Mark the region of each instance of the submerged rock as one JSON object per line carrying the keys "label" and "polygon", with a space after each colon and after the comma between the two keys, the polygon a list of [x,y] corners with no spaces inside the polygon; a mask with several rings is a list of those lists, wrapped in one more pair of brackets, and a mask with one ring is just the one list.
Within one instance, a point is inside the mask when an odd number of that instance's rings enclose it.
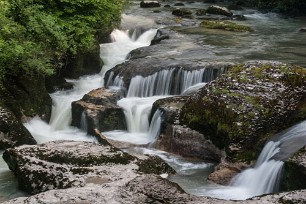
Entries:
{"label": "submerged rock", "polygon": [[3,157],[6,162],[17,178],[21,189],[33,194],[53,189],[59,189],[75,187],[82,187],[90,183],[94,183],[99,184],[115,182],[123,184],[132,179],[143,172],[141,166],[151,166],[146,168],[144,172],[161,174],[166,173],[174,173],[173,169],[166,164],[161,160],[154,160],[154,162],[149,158],[142,160],[123,152],[118,149],[111,146],[105,146],[88,142],[56,141],[40,145],[36,145],[30,146],[26,145],[12,149],[8,149],[4,152]]}
{"label": "submerged rock", "polygon": [[117,100],[120,99],[122,94],[120,90],[111,90],[103,88],[99,88],[88,93],[80,100],[72,103],[72,125],[81,128],[85,128],[87,132],[91,135],[96,135],[95,130],[96,129],[101,132],[104,131],[108,131],[116,129],[120,129],[123,130],[127,129],[126,124],[125,117],[122,108],[117,105]]}
{"label": "submerged rock", "polygon": [[221,149],[225,148],[227,155],[234,160],[244,160],[244,161],[256,159],[266,140],[274,134],[281,131],[306,118],[306,72],[304,68],[277,63],[265,63],[253,62],[243,65],[239,65],[231,69],[229,73],[223,75],[204,87],[197,93],[190,97],[183,107],[181,114],[181,121],[190,127],[204,134],[216,145]]}

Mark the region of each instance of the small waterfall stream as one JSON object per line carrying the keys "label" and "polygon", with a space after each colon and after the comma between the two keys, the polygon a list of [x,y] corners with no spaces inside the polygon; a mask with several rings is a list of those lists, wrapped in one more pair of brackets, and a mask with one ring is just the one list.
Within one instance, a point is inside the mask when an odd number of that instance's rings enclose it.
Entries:
{"label": "small waterfall stream", "polygon": [[[144,148],[135,150],[143,153],[154,154],[159,156],[166,161],[178,171],[179,176],[174,176],[171,180],[177,182],[189,193],[199,195],[206,195],[226,199],[245,199],[254,196],[275,191],[283,162],[281,161],[287,158],[295,151],[299,149],[301,144],[305,145],[306,126],[306,122],[303,122],[281,134],[281,136],[267,144],[257,162],[255,167],[247,170],[235,177],[230,187],[224,187],[207,183],[203,183],[203,173],[207,174],[212,171],[212,164],[197,162],[189,162],[176,156],[160,151]],[[156,137],[159,133],[162,112],[158,111],[153,115],[151,123],[149,119],[152,105],[156,100],[178,94],[188,94],[189,91],[200,88],[206,84],[202,82],[208,82],[212,80],[212,75],[209,71],[204,69],[191,71],[180,69],[171,69],[167,70],[163,70],[147,77],[137,76],[132,79],[126,97],[117,102],[124,109],[128,127],[128,132],[119,130],[104,132],[104,135],[112,139],[137,144],[149,144],[155,141]],[[96,142],[96,139],[86,134],[86,131],[70,126],[71,120],[71,102],[81,99],[83,95],[92,90],[103,86],[105,73],[116,65],[125,61],[127,56],[130,51],[139,47],[149,46],[152,38],[156,35],[156,29],[150,29],[140,35],[137,31],[130,33],[126,31],[114,30],[111,35],[113,43],[101,44],[100,55],[105,65],[104,65],[99,74],[91,76],[84,76],[77,80],[70,80],[74,85],[73,90],[65,91],[59,91],[50,95],[53,101],[52,114],[49,125],[37,117],[25,124],[27,128],[39,143],[44,143],[49,141],[62,139],[69,140],[80,140]],[[106,84],[109,86],[122,87],[124,84],[120,76],[116,76],[113,81],[109,79],[113,77],[112,72]],[[86,123],[83,123],[83,129],[86,129]],[[293,151],[287,151],[289,145]],[[191,181],[184,178],[192,178],[192,183]]]}

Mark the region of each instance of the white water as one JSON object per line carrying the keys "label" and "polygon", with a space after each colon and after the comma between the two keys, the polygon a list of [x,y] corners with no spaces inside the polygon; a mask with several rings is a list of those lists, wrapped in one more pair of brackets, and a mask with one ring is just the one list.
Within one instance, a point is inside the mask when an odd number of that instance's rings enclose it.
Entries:
{"label": "white water", "polygon": [[[70,126],[71,118],[71,102],[77,100],[81,99],[84,94],[103,85],[103,77],[106,72],[116,65],[125,61],[128,53],[137,47],[148,46],[150,41],[156,33],[156,30],[149,30],[136,39],[137,34],[135,32],[130,39],[127,32],[116,30],[112,33],[113,43],[105,44],[101,45],[101,57],[105,64],[99,75],[81,77],[79,80],[71,80],[74,84],[74,89],[69,91],[60,91],[51,95],[53,102],[52,115],[50,125],[37,118],[35,118],[27,123],[25,125],[39,143],[62,139],[77,140],[96,141],[93,137],[89,136],[83,131]],[[171,85],[174,79],[173,75],[176,70],[165,70],[148,77],[135,77],[131,82],[128,93],[128,97],[121,100],[117,103],[125,109],[129,132],[117,131],[107,132],[106,136],[112,139],[139,144],[153,143],[159,133],[159,128],[161,121],[161,111],[154,114],[151,125],[148,118],[154,101],[162,97],[153,95],[161,95],[166,96],[170,94],[172,89],[175,90],[173,94],[178,94],[194,87],[198,88],[197,83],[203,82],[203,74],[205,70],[202,70],[189,72],[184,70],[178,70],[181,75],[179,82],[175,81],[174,89]],[[278,151],[277,148],[286,146],[289,143],[281,142],[272,142],[273,151],[269,154],[264,150],[255,168],[247,170],[240,174],[233,182],[232,187],[226,187],[220,190],[214,190],[198,189],[198,194],[203,194],[228,199],[243,199],[264,193],[274,191],[282,162],[270,159],[284,152]],[[175,157],[172,157],[160,152],[153,152],[171,164],[181,175],[192,175],[200,169],[206,169],[212,166],[208,164],[183,161]],[[117,76],[114,84],[121,87],[123,84],[121,77]],[[146,154],[153,150],[146,150]],[[223,188],[219,186],[216,188]]]}
{"label": "white water", "polygon": [[275,137],[274,141],[270,141],[266,144],[261,153],[254,167],[246,170],[234,177],[229,187],[222,187],[221,189],[211,190],[204,193],[206,195],[219,198],[225,199],[229,199],[242,200],[252,197],[273,192],[277,192],[278,190],[281,177],[282,168],[284,163],[283,161],[287,159],[294,153],[299,149],[306,145],[306,121],[305,121],[298,124],[279,134]]}

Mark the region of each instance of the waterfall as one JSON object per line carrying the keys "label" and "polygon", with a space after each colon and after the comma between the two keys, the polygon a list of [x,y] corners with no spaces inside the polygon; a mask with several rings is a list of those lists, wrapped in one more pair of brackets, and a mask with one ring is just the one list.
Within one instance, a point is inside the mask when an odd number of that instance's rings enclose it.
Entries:
{"label": "waterfall", "polygon": [[223,189],[212,190],[207,192],[207,195],[219,198],[228,199],[234,199],[241,200],[260,195],[275,192],[277,192],[279,187],[281,176],[282,168],[284,163],[283,161],[287,159],[297,151],[306,145],[306,121],[304,121],[276,135],[272,140],[267,142],[260,155],[259,156],[254,168],[247,169],[236,176],[232,179],[230,186]]}
{"label": "waterfall", "polygon": [[[74,85],[72,90],[64,91],[60,91],[50,94],[53,103],[50,123],[48,124],[41,120],[40,118],[36,117],[23,125],[30,131],[33,136],[38,143],[44,143],[50,141],[62,139],[68,140],[72,140],[97,141],[94,137],[87,135],[85,131],[70,126],[72,118],[71,109],[71,103],[80,99],[87,93],[92,90],[102,87],[104,83],[104,74],[116,65],[125,61],[129,52],[136,48],[150,45],[151,41],[156,34],[157,30],[155,29],[148,30],[138,37],[130,38],[129,31],[114,30],[111,34],[112,43],[100,44],[100,56],[104,63],[100,73],[95,75],[81,77],[76,80],[66,80]],[[117,79],[120,83],[120,78]]]}
{"label": "waterfall", "polygon": [[[201,68],[203,69],[189,71],[181,68],[177,69],[173,68],[168,70],[164,70],[157,72],[152,75],[145,77],[138,75],[132,78],[128,90],[127,97],[148,97],[158,95],[162,96],[163,95],[177,95],[182,93],[190,87],[203,82],[208,82],[213,80],[213,75],[209,75],[209,69]],[[115,84],[116,77],[113,83],[109,82],[109,85]]]}
{"label": "waterfall", "polygon": [[88,126],[85,112],[83,111],[81,115],[81,119],[80,126],[81,130],[85,131],[86,133],[88,130]]}

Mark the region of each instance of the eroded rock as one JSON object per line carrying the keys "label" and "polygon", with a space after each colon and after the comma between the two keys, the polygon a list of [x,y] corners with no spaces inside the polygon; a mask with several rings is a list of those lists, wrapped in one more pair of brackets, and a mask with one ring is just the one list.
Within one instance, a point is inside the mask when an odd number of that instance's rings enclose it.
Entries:
{"label": "eroded rock", "polygon": [[101,132],[106,131],[117,129],[125,130],[127,128],[124,114],[122,109],[117,105],[117,101],[122,97],[122,93],[119,91],[106,89],[104,88],[99,88],[88,93],[80,100],[72,103],[72,125],[77,127],[82,128],[82,117],[86,121],[87,127],[85,127],[87,132],[91,135],[95,135],[95,129]]}
{"label": "eroded rock", "polygon": [[304,147],[292,157],[287,161],[285,163],[283,173],[283,177],[281,186],[282,190],[292,190],[305,189],[306,187],[306,147]]}
{"label": "eroded rock", "polygon": [[221,158],[221,151],[216,147],[202,134],[189,128],[185,127],[179,125],[179,117],[180,111],[186,101],[188,97],[184,96],[177,96],[158,100],[153,104],[152,113],[158,110],[162,112],[162,122],[161,126],[160,135],[154,145],[156,147],[160,149],[180,155],[185,157],[201,159],[206,161],[213,162],[219,162]]}
{"label": "eroded rock", "polygon": [[36,143],[35,139],[34,139],[30,133],[23,125],[20,120],[17,119],[13,114],[13,113],[3,106],[0,105],[0,149],[4,149],[12,147],[19,146],[25,144],[31,145]]}
{"label": "eroded rock", "polygon": [[148,158],[144,160],[140,160],[135,157],[123,152],[116,148],[111,146],[105,146],[88,142],[56,141],[40,145],[34,145],[30,146],[26,145],[12,149],[8,149],[4,152],[3,157],[17,178],[22,189],[32,194],[42,192],[53,189],[61,189],[75,187],[82,187],[90,183],[106,183],[115,182],[124,183],[134,178],[143,172],[141,166],[148,166],[144,172],[147,173],[155,173],[159,174],[166,173],[172,173],[175,171],[162,161],[154,159],[154,162]]}

